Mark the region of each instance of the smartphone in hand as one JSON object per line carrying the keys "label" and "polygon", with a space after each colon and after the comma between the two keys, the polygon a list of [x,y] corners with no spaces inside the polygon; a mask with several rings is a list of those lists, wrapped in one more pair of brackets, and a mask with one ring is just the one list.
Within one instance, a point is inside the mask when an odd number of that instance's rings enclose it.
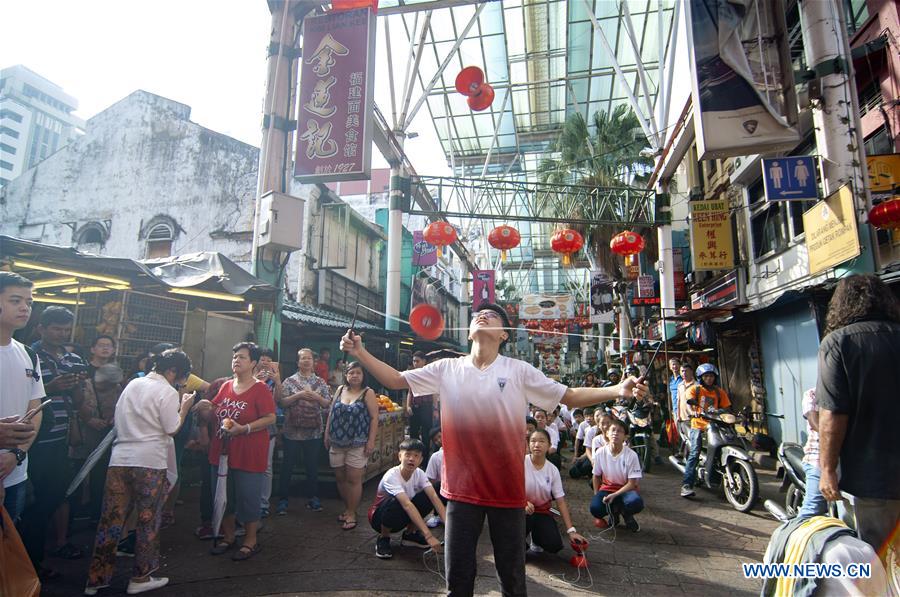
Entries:
{"label": "smartphone in hand", "polygon": [[27,411],[23,416],[18,419],[17,423],[23,423],[31,421],[35,415],[39,412],[53,400],[48,398],[41,403],[37,408]]}

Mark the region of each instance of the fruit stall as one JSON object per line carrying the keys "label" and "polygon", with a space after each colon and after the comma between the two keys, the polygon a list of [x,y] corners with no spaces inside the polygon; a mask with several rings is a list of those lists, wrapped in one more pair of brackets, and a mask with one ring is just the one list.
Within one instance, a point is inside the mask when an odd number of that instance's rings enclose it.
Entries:
{"label": "fruit stall", "polygon": [[384,472],[398,463],[397,455],[399,445],[405,437],[405,421],[403,407],[394,402],[387,396],[382,394],[377,396],[379,407],[379,421],[378,432],[376,437],[375,448],[370,456],[363,478],[364,482],[374,478],[379,478]]}

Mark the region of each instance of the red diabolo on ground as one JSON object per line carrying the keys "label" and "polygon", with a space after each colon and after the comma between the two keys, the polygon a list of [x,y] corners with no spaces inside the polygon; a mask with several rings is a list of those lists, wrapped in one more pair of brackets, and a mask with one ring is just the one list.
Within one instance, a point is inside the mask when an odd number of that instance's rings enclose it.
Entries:
{"label": "red diabolo on ground", "polygon": [[446,221],[431,222],[423,232],[423,238],[430,244],[437,247],[438,256],[442,257],[442,247],[451,244],[456,241],[457,237],[456,229]]}
{"label": "red diabolo on ground", "polygon": [[521,240],[520,233],[513,227],[506,225],[501,225],[493,229],[488,236],[488,241],[491,246],[500,251],[501,261],[506,262],[506,254],[508,250],[514,248],[519,245]]}
{"label": "red diabolo on ground", "polygon": [[641,252],[645,247],[645,242],[641,235],[635,232],[629,231],[624,231],[613,237],[610,242],[610,248],[614,253],[625,256],[634,255]]}
{"label": "red diabolo on ground", "polygon": [[900,198],[896,198],[880,203],[871,209],[868,216],[870,223],[877,228],[882,229],[896,229],[900,228]]}
{"label": "red diabolo on ground", "polygon": [[569,544],[575,553],[570,559],[570,565],[576,568],[587,568],[589,564],[586,558],[585,553],[588,547],[587,543],[573,540]]}
{"label": "red diabolo on ground", "polygon": [[439,310],[430,304],[422,303],[413,307],[410,313],[410,325],[414,333],[423,339],[432,341],[440,337],[444,328],[444,323],[443,318]]}
{"label": "red diabolo on ground", "polygon": [[481,111],[490,107],[495,97],[495,93],[491,85],[485,82],[484,72],[478,67],[474,66],[470,66],[462,69],[457,76],[455,83],[456,90],[462,94],[468,96],[467,103],[472,110]]}
{"label": "red diabolo on ground", "polygon": [[584,246],[584,240],[582,235],[576,230],[567,228],[555,232],[551,238],[551,249],[555,252],[562,254],[562,265],[567,266],[571,264],[572,260],[572,254],[577,253]]}

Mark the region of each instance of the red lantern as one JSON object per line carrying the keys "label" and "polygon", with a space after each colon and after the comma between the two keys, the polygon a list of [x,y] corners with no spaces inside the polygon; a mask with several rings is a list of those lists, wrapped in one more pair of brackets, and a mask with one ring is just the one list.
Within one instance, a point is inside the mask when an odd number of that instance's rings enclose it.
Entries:
{"label": "red lantern", "polygon": [[581,234],[577,231],[573,229],[564,229],[556,231],[551,238],[551,247],[553,251],[562,254],[562,265],[567,266],[571,264],[572,260],[571,256],[582,248],[584,244],[584,240]]}
{"label": "red lantern", "polygon": [[467,102],[471,110],[482,111],[490,107],[495,97],[495,93],[491,85],[485,82],[484,72],[478,67],[474,66],[462,68],[455,81],[455,86],[458,92],[464,95],[468,96]]}
{"label": "red lantern", "polygon": [[513,227],[506,225],[502,225],[493,229],[488,236],[488,241],[491,246],[500,251],[501,261],[506,262],[506,254],[507,250],[514,248],[520,244],[521,238],[519,232]]}
{"label": "red lantern", "polygon": [[457,240],[457,234],[455,228],[445,221],[430,223],[425,229],[423,233],[423,238],[430,244],[437,247],[438,258],[442,256],[442,247],[451,244]]}
{"label": "red lantern", "polygon": [[641,235],[635,232],[629,231],[624,231],[613,237],[610,242],[610,248],[614,253],[625,256],[634,255],[641,252],[645,247],[645,242]]}
{"label": "red lantern", "polygon": [[443,318],[439,310],[430,304],[422,303],[414,306],[410,313],[410,326],[414,332],[420,337],[426,340],[432,341],[440,337],[443,332],[444,326]]}
{"label": "red lantern", "polygon": [[336,12],[347,11],[362,8],[367,8],[371,7],[377,14],[378,0],[332,0],[332,12]]}
{"label": "red lantern", "polygon": [[880,203],[871,209],[868,216],[870,224],[881,229],[900,229],[900,198],[895,198]]}

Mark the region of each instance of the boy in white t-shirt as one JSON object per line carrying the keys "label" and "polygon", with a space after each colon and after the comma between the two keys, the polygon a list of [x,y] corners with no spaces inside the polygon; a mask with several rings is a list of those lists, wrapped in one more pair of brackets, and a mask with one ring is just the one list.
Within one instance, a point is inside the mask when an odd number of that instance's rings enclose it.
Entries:
{"label": "boy in white t-shirt", "polygon": [[574,444],[575,448],[575,454],[576,458],[580,457],[584,454],[585,448],[584,439],[586,431],[594,424],[593,416],[594,410],[593,408],[585,408],[582,412],[582,419],[578,423],[577,430],[575,433],[575,440]]}
{"label": "boy in white t-shirt", "polygon": [[403,530],[401,545],[408,545],[424,549],[430,548],[439,553],[442,549],[441,542],[433,536],[423,518],[434,509],[442,519],[446,515],[444,505],[438,497],[425,472],[419,468],[426,446],[418,439],[405,439],[399,446],[399,465],[387,470],[378,486],[375,499],[367,515],[372,528],[379,534],[376,544],[376,556],[383,559],[392,558],[391,533]]}
{"label": "boy in white t-shirt", "polygon": [[605,528],[609,525],[604,518],[611,512],[616,523],[620,514],[624,519],[626,527],[635,533],[641,528],[633,516],[643,510],[643,501],[638,492],[638,481],[642,476],[639,459],[636,453],[624,443],[628,430],[623,422],[612,417],[606,433],[607,444],[594,453],[593,480],[595,494],[590,505],[590,512],[595,518],[595,527]]}
{"label": "boy in white t-shirt", "polygon": [[18,274],[0,271],[0,504],[4,505],[13,521],[17,522],[25,507],[28,463],[26,454],[34,441],[42,420],[42,415],[39,411],[27,422],[16,422],[27,412],[37,408],[45,394],[41,373],[40,363],[34,353],[12,337],[12,333],[27,326],[32,310],[32,282]]}

